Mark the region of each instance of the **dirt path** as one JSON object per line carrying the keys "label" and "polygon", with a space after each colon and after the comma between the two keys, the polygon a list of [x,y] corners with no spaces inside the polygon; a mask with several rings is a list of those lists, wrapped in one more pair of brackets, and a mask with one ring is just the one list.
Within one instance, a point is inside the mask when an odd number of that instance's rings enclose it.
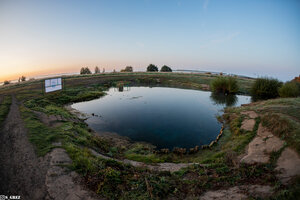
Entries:
{"label": "dirt path", "polygon": [[145,163],[132,160],[125,159],[123,160],[112,158],[99,153],[91,149],[90,150],[93,155],[94,155],[103,159],[109,159],[126,164],[133,165],[131,166],[138,167],[147,168],[154,171],[164,171],[175,172],[180,170],[180,169],[188,167],[194,165],[199,165],[203,167],[207,166],[206,164],[192,163],[165,163],[147,164]]}
{"label": "dirt path", "polygon": [[0,194],[11,195],[20,195],[24,199],[45,199],[47,195],[45,184],[45,174],[46,176],[48,162],[47,157],[43,158],[38,158],[35,154],[33,147],[28,140],[27,133],[24,127],[24,123],[21,118],[17,102],[15,97],[13,97],[9,113],[0,132],[0,175],[1,179],[0,184]]}
{"label": "dirt path", "polygon": [[33,145],[29,142],[26,129],[20,115],[18,102],[15,97],[13,97],[9,113],[4,123],[3,129],[0,132],[0,186],[0,195],[20,195],[21,199],[27,200],[40,200],[44,199],[51,200],[55,199],[56,200],[68,199],[72,200],[89,199],[98,199],[94,193],[84,188],[80,183],[80,176],[64,167],[60,166],[62,164],[69,164],[72,162],[65,151],[65,150],[59,148],[54,150],[43,157],[37,157],[34,151]]}

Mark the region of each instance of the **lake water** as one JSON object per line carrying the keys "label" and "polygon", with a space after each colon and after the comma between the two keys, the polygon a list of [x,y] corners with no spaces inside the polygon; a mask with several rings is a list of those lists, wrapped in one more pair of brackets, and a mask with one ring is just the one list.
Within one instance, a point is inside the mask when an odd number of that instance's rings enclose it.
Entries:
{"label": "lake water", "polygon": [[247,96],[235,95],[237,96],[225,96],[215,95],[211,92],[195,90],[160,87],[131,87],[127,88],[125,87],[123,92],[119,92],[117,88],[110,88],[107,95],[98,99],[86,102],[74,103],[72,107],[84,113],[91,115],[94,113],[96,116],[89,117],[86,122],[91,128],[97,132],[113,132],[123,136],[127,136],[134,141],[144,141],[155,145],[158,149],[163,148],[183,147],[188,148],[198,145],[208,144],[215,139],[219,132],[222,125],[216,118],[217,115],[222,115],[222,111],[225,106],[239,106],[250,102],[251,98]]}

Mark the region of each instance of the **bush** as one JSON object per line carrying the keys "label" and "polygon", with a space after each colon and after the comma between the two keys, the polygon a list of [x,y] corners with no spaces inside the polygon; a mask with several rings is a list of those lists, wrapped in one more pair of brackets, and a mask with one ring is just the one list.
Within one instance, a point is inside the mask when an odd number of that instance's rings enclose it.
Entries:
{"label": "bush", "polygon": [[131,66],[126,66],[126,68],[121,70],[121,72],[133,72],[133,67]]}
{"label": "bush", "polygon": [[211,87],[214,93],[215,92],[225,94],[234,94],[238,92],[238,84],[236,78],[232,77],[218,77],[214,79],[211,84]]}
{"label": "bush", "polygon": [[172,72],[172,69],[169,67],[165,65],[163,66],[162,67],[160,71],[163,72]]}
{"label": "bush", "polygon": [[256,99],[266,99],[275,98],[279,96],[278,89],[282,86],[282,82],[278,81],[277,79],[269,78],[257,78],[251,89],[251,93],[255,100]]}
{"label": "bush", "polygon": [[92,74],[89,68],[87,67],[84,68],[83,66],[80,71],[80,74]]}
{"label": "bush", "polygon": [[299,91],[298,85],[294,82],[289,82],[285,83],[282,87],[280,87],[278,92],[279,92],[280,97],[296,97],[298,96],[300,92]]}
{"label": "bush", "polygon": [[147,68],[147,72],[158,72],[158,69],[156,65],[152,64],[150,64]]}
{"label": "bush", "polygon": [[6,85],[10,84],[10,81],[6,80],[4,81],[4,85]]}

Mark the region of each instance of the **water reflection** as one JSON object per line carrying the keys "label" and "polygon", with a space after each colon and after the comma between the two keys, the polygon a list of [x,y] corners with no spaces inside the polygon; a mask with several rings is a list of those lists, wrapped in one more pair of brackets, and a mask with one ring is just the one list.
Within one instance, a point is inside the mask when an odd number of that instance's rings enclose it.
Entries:
{"label": "water reflection", "polygon": [[221,126],[215,116],[222,114],[222,111],[225,106],[238,106],[242,104],[249,103],[249,97],[240,95],[234,96],[223,96],[211,94],[211,92],[194,90],[156,87],[151,88],[147,87],[123,87],[123,89],[115,88],[111,88],[107,91],[107,95],[101,98],[90,101],[73,104],[72,107],[91,116],[86,121],[92,129],[100,133],[107,132],[113,132],[131,139],[134,141],[143,141],[148,142],[160,148],[167,148],[171,149],[174,147],[191,148],[197,145],[208,144],[215,139],[220,130]]}
{"label": "water reflection", "polygon": [[212,92],[210,98],[214,103],[218,105],[233,106],[236,104],[238,99],[236,95],[226,95],[218,93],[216,93]]}

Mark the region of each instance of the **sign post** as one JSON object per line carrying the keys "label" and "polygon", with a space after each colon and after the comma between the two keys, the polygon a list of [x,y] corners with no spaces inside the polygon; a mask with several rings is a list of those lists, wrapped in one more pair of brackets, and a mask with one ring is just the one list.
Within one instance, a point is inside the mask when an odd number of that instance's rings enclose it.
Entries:
{"label": "sign post", "polygon": [[54,78],[50,79],[46,79],[45,82],[45,93],[53,92],[58,90],[62,90],[62,78]]}

